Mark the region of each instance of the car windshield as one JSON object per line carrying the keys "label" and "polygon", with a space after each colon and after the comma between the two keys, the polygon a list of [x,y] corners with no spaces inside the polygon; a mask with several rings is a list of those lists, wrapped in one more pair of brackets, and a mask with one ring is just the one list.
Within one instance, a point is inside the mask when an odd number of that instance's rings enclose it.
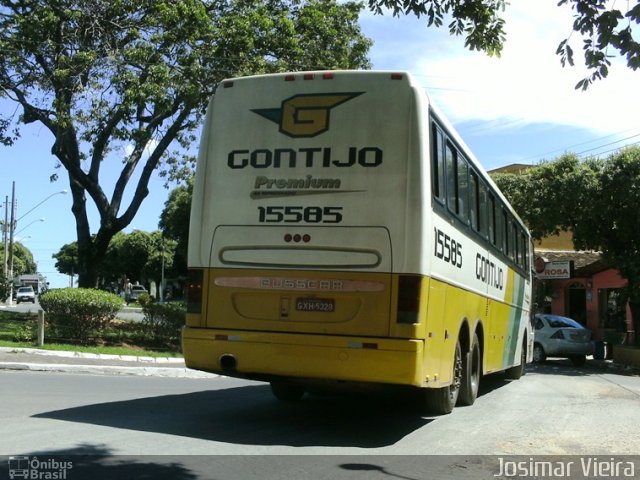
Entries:
{"label": "car windshield", "polygon": [[30,287],[22,287],[18,289],[18,293],[30,293],[34,290]]}
{"label": "car windshield", "polygon": [[574,320],[566,317],[547,315],[545,317],[551,328],[577,328],[581,329],[584,328],[583,326]]}

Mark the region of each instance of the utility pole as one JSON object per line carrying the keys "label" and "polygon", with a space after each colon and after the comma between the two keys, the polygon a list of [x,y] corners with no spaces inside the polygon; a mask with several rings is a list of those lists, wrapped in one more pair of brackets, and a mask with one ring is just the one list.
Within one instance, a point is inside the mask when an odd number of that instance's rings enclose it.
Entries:
{"label": "utility pole", "polygon": [[3,270],[4,278],[6,279],[8,275],[8,227],[9,229],[8,220],[8,211],[9,205],[8,200],[8,196],[5,196],[5,217],[3,227],[3,241],[4,247],[3,266]]}
{"label": "utility pole", "polygon": [[8,279],[10,283],[8,305],[12,306],[13,302],[13,289],[14,285],[13,272],[13,245],[14,241],[15,221],[15,180],[12,183],[12,190],[11,211],[9,227],[10,228],[9,232],[10,236],[9,238],[8,267]]}

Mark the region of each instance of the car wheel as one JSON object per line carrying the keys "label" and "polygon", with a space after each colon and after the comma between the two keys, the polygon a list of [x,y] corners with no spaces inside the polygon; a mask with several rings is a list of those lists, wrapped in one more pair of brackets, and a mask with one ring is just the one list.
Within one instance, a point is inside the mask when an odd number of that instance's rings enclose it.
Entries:
{"label": "car wheel", "polygon": [[577,367],[584,366],[586,362],[586,356],[584,355],[575,355],[570,357],[570,359],[573,365]]}
{"label": "car wheel", "polygon": [[546,354],[542,346],[538,343],[535,343],[537,344],[534,344],[533,354],[533,358],[534,362],[539,363],[543,363],[546,359]]}

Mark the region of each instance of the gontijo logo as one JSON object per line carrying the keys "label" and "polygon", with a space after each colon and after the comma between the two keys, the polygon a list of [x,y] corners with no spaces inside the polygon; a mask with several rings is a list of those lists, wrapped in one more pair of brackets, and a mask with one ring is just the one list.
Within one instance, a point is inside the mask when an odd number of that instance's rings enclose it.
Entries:
{"label": "gontijo logo", "polygon": [[291,97],[283,101],[280,108],[260,109],[251,110],[265,118],[279,124],[281,132],[291,137],[313,137],[329,130],[330,110],[360,95],[365,92],[346,93],[302,94]]}

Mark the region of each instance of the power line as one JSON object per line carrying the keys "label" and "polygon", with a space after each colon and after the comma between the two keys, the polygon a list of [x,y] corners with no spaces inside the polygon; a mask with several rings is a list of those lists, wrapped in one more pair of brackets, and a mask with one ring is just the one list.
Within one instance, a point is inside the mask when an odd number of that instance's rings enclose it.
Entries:
{"label": "power line", "polygon": [[[602,140],[620,135],[620,134],[636,130],[640,127],[632,127],[634,128],[627,129],[610,134],[574,144],[564,147],[541,153],[527,157],[521,159],[518,163],[523,163],[529,160],[542,158],[553,153],[566,152],[573,148]],[[594,150],[632,138],[640,136],[640,134],[636,134],[626,138],[609,144],[601,145],[577,154],[578,155],[588,151]]]}
{"label": "power line", "polygon": [[[601,149],[602,148],[610,146],[633,138],[640,137],[640,133],[619,140],[602,145],[585,150],[581,152],[576,153],[577,156],[581,156],[588,152]],[[624,146],[613,149],[615,150],[619,148],[624,148]]]}

